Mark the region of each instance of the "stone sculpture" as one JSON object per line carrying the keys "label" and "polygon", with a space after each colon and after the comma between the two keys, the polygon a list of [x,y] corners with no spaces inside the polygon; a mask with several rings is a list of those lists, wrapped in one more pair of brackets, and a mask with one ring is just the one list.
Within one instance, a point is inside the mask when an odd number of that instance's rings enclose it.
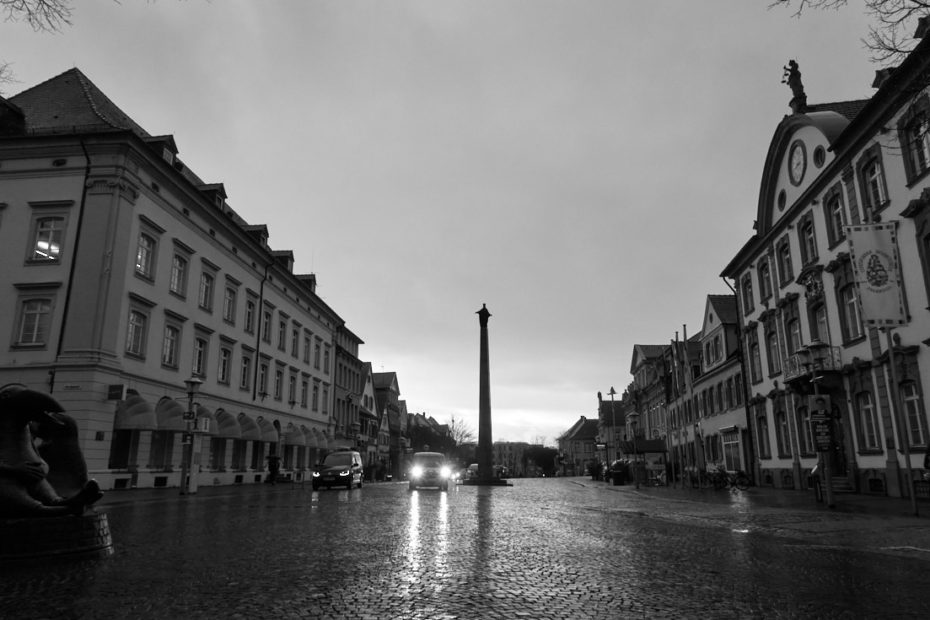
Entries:
{"label": "stone sculpture", "polygon": [[[73,419],[65,414],[60,404],[49,395],[16,384],[0,387],[0,517],[49,517],[63,515],[82,515],[87,508],[103,496],[96,481],[87,479],[87,467],[77,441],[77,428]],[[36,438],[40,440],[40,448],[36,446]]]}

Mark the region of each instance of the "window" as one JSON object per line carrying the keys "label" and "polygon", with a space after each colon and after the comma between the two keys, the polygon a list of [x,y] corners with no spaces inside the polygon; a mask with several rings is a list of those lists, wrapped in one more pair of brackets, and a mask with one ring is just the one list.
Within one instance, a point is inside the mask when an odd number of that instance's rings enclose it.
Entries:
{"label": "window", "polygon": [[761,260],[758,270],[758,274],[760,294],[760,300],[766,300],[772,296],[773,290],[771,276],[771,269],[768,260]]}
{"label": "window", "polygon": [[237,293],[234,288],[227,286],[224,293],[223,308],[223,320],[231,324],[235,324],[236,304]]}
{"label": "window", "polygon": [[292,405],[296,403],[296,388],[297,382],[296,377],[292,375],[289,377],[288,394],[288,403]]}
{"label": "window", "polygon": [[802,263],[805,265],[815,262],[818,258],[818,254],[816,240],[816,235],[812,215],[808,213],[802,220],[799,227],[799,238]]}
{"label": "window", "polygon": [[911,446],[923,446],[927,444],[926,435],[926,420],[924,414],[918,387],[914,382],[907,382],[900,384],[901,396],[906,420],[908,436]]}
{"label": "window", "polygon": [[294,358],[298,357],[299,353],[299,349],[300,331],[298,327],[293,327],[291,334],[291,353]]}
{"label": "window", "polygon": [[877,423],[871,392],[862,392],[856,395],[856,402],[858,418],[858,429],[860,449],[867,451],[876,451],[880,449],[880,440]]}
{"label": "window", "polygon": [[308,364],[310,363],[311,349],[311,336],[308,334],[304,334],[304,350],[303,361]]}
{"label": "window", "polygon": [[186,294],[188,267],[188,261],[185,257],[175,254],[172,260],[169,288],[170,292],[174,293],[180,296],[184,297]]}
{"label": "window", "polygon": [[800,320],[797,318],[791,318],[786,324],[786,337],[788,353],[790,355],[796,354],[800,350],[803,345],[801,334]]}
{"label": "window", "polygon": [[328,405],[329,397],[328,399],[329,393],[328,388],[324,387],[322,391],[322,413],[328,413]]}
{"label": "window", "polygon": [[738,431],[735,430],[722,433],[721,438],[723,446],[723,458],[725,468],[729,471],[740,471],[743,469],[739,446],[740,446],[739,435]]}
{"label": "window", "polygon": [[751,275],[747,273],[742,280],[741,287],[742,301],[744,314],[748,314],[752,312],[754,308],[754,304],[752,284],[752,280]]}
{"label": "window", "polygon": [[271,324],[272,314],[270,310],[264,310],[262,316],[262,340],[268,343],[272,342],[271,341]]}
{"label": "window", "polygon": [[922,95],[910,109],[905,112],[898,124],[899,139],[904,148],[904,160],[908,183],[913,183],[930,169],[930,123],[928,123],[928,111],[930,111],[930,102],[926,95]]}
{"label": "window", "polygon": [[324,349],[323,368],[324,373],[329,374],[330,372],[330,348],[327,344]]}
{"label": "window", "polygon": [[830,343],[828,327],[826,306],[822,305],[818,305],[812,312],[812,340],[818,340],[824,343]]}
{"label": "window", "polygon": [[798,440],[801,454],[809,455],[813,455],[815,451],[813,436],[812,432],[810,415],[807,406],[802,406],[797,409],[796,414],[796,419],[798,431]]}
{"label": "window", "polygon": [[790,433],[787,415],[784,411],[780,411],[775,414],[775,427],[777,446],[779,456],[788,456],[791,454],[790,445]]}
{"label": "window", "polygon": [[240,371],[240,383],[239,385],[241,389],[248,390],[251,384],[251,372],[252,360],[250,356],[244,353],[241,358]]}
{"label": "window", "polygon": [[156,246],[156,242],[154,238],[145,233],[140,233],[137,246],[136,267],[136,273],[141,276],[150,280],[154,280],[154,266]]}
{"label": "window", "polygon": [[60,258],[61,247],[65,222],[65,217],[39,217],[35,222],[35,230],[33,248],[30,260],[34,262],[58,262]]}
{"label": "window", "polygon": [[145,354],[147,324],[148,316],[137,310],[131,310],[129,316],[126,349],[126,353],[143,358]]}
{"label": "window", "polygon": [[218,366],[218,374],[217,378],[219,383],[228,385],[230,380],[230,369],[232,354],[232,352],[229,348],[223,347],[220,350]]}
{"label": "window", "polygon": [[859,173],[860,189],[865,217],[867,221],[887,204],[887,193],[882,164],[880,145],[876,143],[865,152],[857,167]]}
{"label": "window", "polygon": [[212,274],[204,272],[201,275],[198,298],[198,304],[201,309],[212,312],[213,306],[214,282],[215,280]]}
{"label": "window", "polygon": [[259,395],[263,398],[268,395],[267,388],[268,367],[268,363],[261,363],[259,367],[259,374],[258,378],[259,384]]}
{"label": "window", "polygon": [[835,246],[846,237],[845,228],[847,222],[847,218],[841,190],[839,184],[825,196],[824,203],[824,212],[830,247]]}
{"label": "window", "polygon": [[756,428],[757,446],[759,457],[765,459],[770,458],[771,452],[767,418],[765,414],[764,406],[761,406],[761,412],[756,415]]}
{"label": "window", "polygon": [[206,339],[201,337],[196,337],[194,343],[193,359],[192,368],[192,374],[199,376],[205,376],[207,368],[207,361],[208,343]]}
{"label": "window", "polygon": [[788,283],[794,278],[792,265],[790,243],[788,237],[784,236],[778,243],[776,249],[776,253],[779,281],[782,286]]}
{"label": "window", "polygon": [[776,331],[766,332],[766,352],[770,375],[775,375],[781,373],[782,369],[781,364],[781,359]]}
{"label": "window", "polygon": [[855,284],[851,284],[840,290],[841,306],[841,318],[843,325],[845,341],[850,341],[859,338],[863,336],[863,330],[860,312],[857,292]]}
{"label": "window", "polygon": [[246,333],[253,334],[256,326],[254,324],[255,320],[256,302],[250,299],[246,301],[245,312],[245,326],[244,326]]}
{"label": "window", "polygon": [[312,391],[312,411],[319,411],[319,386],[315,384]]}
{"label": "window", "polygon": [[283,382],[283,371],[279,369],[276,369],[274,379],[274,391],[273,395],[276,400],[282,400]]}
{"label": "window", "polygon": [[51,299],[37,298],[22,301],[17,345],[48,345],[52,304]]}
{"label": "window", "polygon": [[279,320],[278,335],[278,349],[282,351],[286,349],[287,320],[284,319]]}
{"label": "window", "polygon": [[308,404],[308,400],[309,384],[308,380],[303,379],[301,383],[301,393],[300,404],[302,408],[307,408]]}
{"label": "window", "polygon": [[316,341],[314,348],[314,366],[316,369],[320,369],[321,357],[321,345],[320,341]]}
{"label": "window", "polygon": [[163,366],[176,369],[178,366],[178,352],[180,337],[180,329],[174,325],[169,324],[165,325],[163,337],[161,362]]}

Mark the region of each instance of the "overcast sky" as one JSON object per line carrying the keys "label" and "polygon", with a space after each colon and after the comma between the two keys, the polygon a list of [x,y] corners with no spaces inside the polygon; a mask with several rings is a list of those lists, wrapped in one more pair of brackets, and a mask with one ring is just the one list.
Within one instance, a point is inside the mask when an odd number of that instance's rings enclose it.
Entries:
{"label": "overcast sky", "polygon": [[445,423],[454,415],[478,431],[479,328],[476,313],[485,302],[489,311],[493,440],[553,442],[581,416],[597,416],[596,392],[627,387],[633,344],[668,344],[686,324],[689,336],[700,330],[706,295],[731,292],[718,275],[752,233],[764,158],[776,125],[789,112],[790,91],[781,81],[783,64],[797,58],[810,104],[870,97],[875,68],[862,44],[868,21],[859,6],[793,18],[790,11],[768,9],[771,0],[633,1],[609,0],[350,0],[122,2],[79,0],[70,27],[57,34],[35,33],[24,24],[0,23],[0,60],[9,62],[18,82],[4,87],[7,97],[76,66],[150,134],[174,134],[183,161],[207,182],[224,182],[231,206],[252,224],[267,223],[272,249],[295,251],[295,272],[318,274],[318,293],[365,342],[359,356],[379,371],[395,371],[409,411],[426,413]]}

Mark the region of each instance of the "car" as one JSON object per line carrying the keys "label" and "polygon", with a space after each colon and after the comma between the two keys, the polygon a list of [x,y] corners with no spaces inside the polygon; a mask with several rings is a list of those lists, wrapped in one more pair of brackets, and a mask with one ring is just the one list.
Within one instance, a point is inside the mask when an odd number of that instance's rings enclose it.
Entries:
{"label": "car", "polygon": [[326,455],[318,468],[312,474],[312,489],[317,490],[321,487],[343,486],[351,490],[355,484],[361,489],[363,482],[363,469],[362,460],[359,452],[350,450],[337,450]]}
{"label": "car", "polygon": [[449,483],[452,478],[452,468],[446,461],[445,457],[442,453],[434,452],[417,452],[412,455],[408,486],[411,491],[423,487],[437,487],[441,490],[448,491]]}

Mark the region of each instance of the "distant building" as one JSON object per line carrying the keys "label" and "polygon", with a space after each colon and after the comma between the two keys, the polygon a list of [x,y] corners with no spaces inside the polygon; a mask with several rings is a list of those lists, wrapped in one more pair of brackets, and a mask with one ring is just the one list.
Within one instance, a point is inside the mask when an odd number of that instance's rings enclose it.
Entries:
{"label": "distant building", "polygon": [[596,447],[598,435],[598,420],[580,416],[579,420],[556,440],[562,461],[561,463],[564,475],[583,475],[587,473],[586,469],[589,463],[597,459]]}

